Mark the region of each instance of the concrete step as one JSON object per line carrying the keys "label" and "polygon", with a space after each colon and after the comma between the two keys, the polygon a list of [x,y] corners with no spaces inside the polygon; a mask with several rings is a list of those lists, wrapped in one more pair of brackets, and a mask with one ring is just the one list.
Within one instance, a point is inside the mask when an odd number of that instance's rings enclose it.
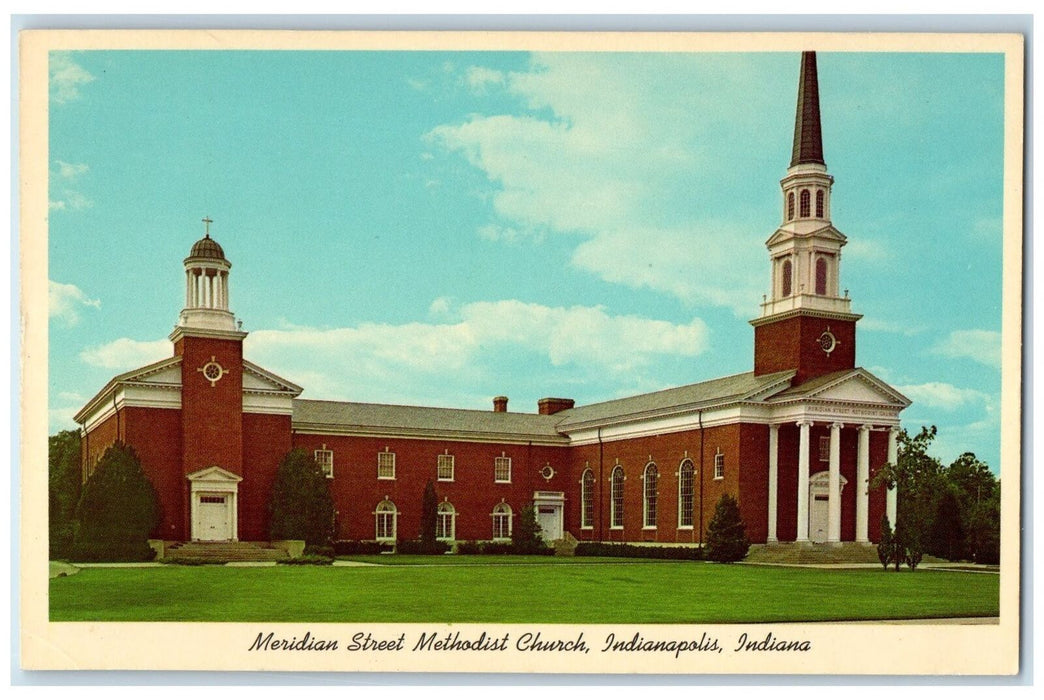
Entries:
{"label": "concrete step", "polygon": [[849,542],[837,544],[813,543],[784,543],[760,545],[752,545],[745,561],[753,563],[804,564],[876,563],[880,563],[875,545]]}
{"label": "concrete step", "polygon": [[275,547],[266,542],[176,542],[168,545],[165,549],[165,559],[174,561],[181,560],[197,560],[219,562],[230,562],[275,561],[289,556],[285,549]]}

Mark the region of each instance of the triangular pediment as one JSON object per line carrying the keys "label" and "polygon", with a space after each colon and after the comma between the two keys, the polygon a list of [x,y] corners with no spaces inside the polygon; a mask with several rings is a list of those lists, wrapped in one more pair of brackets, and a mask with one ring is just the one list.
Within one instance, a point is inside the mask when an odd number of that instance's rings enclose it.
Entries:
{"label": "triangular pediment", "polygon": [[818,238],[833,241],[843,245],[847,242],[847,237],[831,225],[828,225],[817,229],[806,231],[799,231],[784,227],[777,229],[773,235],[766,242],[766,246],[771,247],[791,239],[798,238],[804,239],[811,238]]}
{"label": "triangular pediment", "polygon": [[251,362],[243,360],[243,387],[245,391],[258,392],[273,392],[290,394],[295,397],[301,394],[303,389],[295,384]]}
{"label": "triangular pediment", "polygon": [[842,372],[811,380],[787,392],[787,399],[798,398],[832,402],[886,404],[904,408],[912,402],[895,389],[862,368],[857,368],[848,372]]}
{"label": "triangular pediment", "polygon": [[216,466],[211,466],[186,475],[187,480],[195,482],[204,481],[214,483],[237,483],[242,481],[242,477],[220,467]]}
{"label": "triangular pediment", "polygon": [[114,382],[121,383],[179,385],[181,381],[181,356],[175,356],[126,373],[115,378]]}

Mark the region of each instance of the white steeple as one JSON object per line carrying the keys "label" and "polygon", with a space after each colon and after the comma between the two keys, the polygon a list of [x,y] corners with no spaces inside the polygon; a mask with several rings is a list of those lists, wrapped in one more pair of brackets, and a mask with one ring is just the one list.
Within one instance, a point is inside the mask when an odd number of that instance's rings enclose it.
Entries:
{"label": "white steeple", "polygon": [[212,221],[208,218],[203,218],[206,228],[205,237],[194,244],[188,257],[184,259],[186,289],[185,296],[185,306],[180,315],[177,328],[227,332],[237,332],[234,314],[229,309],[229,275],[231,264],[225,257],[221,246],[209,236],[209,225]]}

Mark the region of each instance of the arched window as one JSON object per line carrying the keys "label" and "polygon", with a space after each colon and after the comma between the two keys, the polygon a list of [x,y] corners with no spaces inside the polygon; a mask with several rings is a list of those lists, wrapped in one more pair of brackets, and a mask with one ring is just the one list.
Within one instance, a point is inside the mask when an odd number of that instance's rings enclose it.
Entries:
{"label": "arched window", "polygon": [[825,196],[823,190],[817,190],[816,195],[816,218],[825,218]]}
{"label": "arched window", "polygon": [[806,189],[801,191],[800,196],[800,217],[805,218],[809,218],[811,215],[811,193]]}
{"label": "arched window", "polygon": [[679,472],[678,525],[683,528],[692,528],[694,519],[694,465],[692,461],[686,460],[681,463]]}
{"label": "arched window", "polygon": [[790,192],[787,196],[787,221],[793,220],[795,211],[795,202],[794,193]]}
{"label": "arched window", "polygon": [[618,465],[613,470],[611,476],[611,501],[610,526],[613,528],[623,528],[624,496],[624,471],[622,467]]}
{"label": "arched window", "polygon": [[581,484],[581,528],[589,528],[593,527],[594,506],[593,497],[595,479],[591,469],[586,469],[582,475]]}
{"label": "arched window", "polygon": [[510,539],[512,532],[512,523],[513,513],[511,507],[503,501],[494,507],[492,512],[493,532],[493,540],[499,540]]}
{"label": "arched window", "polygon": [[824,257],[820,257],[816,259],[815,276],[815,292],[819,295],[827,295],[827,263]]}
{"label": "arched window", "polygon": [[655,528],[657,523],[658,470],[655,464],[651,463],[646,466],[643,481],[644,481],[643,494],[643,527],[648,528]]}
{"label": "arched window", "polygon": [[394,541],[396,538],[397,510],[395,504],[388,500],[385,500],[377,505],[375,512],[375,539],[378,541]]}
{"label": "arched window", "polygon": [[782,296],[785,297],[790,296],[792,292],[792,265],[791,260],[787,259],[783,261],[781,274],[782,280]]}
{"label": "arched window", "polygon": [[455,540],[455,523],[456,513],[454,507],[448,502],[443,502],[438,505],[436,527],[436,538],[440,540]]}

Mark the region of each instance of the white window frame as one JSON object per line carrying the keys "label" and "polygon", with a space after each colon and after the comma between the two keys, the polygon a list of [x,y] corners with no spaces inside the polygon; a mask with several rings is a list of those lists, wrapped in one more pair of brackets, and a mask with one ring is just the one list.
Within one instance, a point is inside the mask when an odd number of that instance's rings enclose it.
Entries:
{"label": "white window frame", "polygon": [[[455,480],[455,456],[448,453],[438,455],[437,462],[437,480],[441,482],[451,482]],[[444,469],[448,467],[448,477],[443,475]]]}
{"label": "white window frame", "polygon": [[[512,535],[513,519],[513,511],[509,504],[502,501],[495,506],[491,514],[492,524],[492,539],[495,541],[503,541],[510,540]],[[506,520],[506,528],[502,524],[498,529],[498,519],[501,521]],[[504,534],[505,528],[507,533]]]}
{"label": "white window frame", "polygon": [[[655,530],[657,526],[658,477],[658,469],[655,463],[650,462],[644,470],[642,479],[643,483],[642,493],[643,497],[643,530]],[[653,491],[650,495],[650,482],[652,486]]]}
{"label": "white window frame", "polygon": [[315,450],[313,455],[315,461],[328,479],[334,478],[334,465],[333,461],[334,455],[333,451],[326,448],[324,443],[323,448]]}
{"label": "white window frame", "polygon": [[[593,470],[587,467],[582,474],[580,483],[581,487],[581,511],[580,516],[582,530],[589,530],[593,529],[594,513],[594,503],[593,496],[595,480]],[[590,477],[590,483],[588,483],[588,477]]]}
{"label": "white window frame", "polygon": [[[375,518],[375,540],[379,542],[394,542],[397,538],[397,522],[398,510],[394,503],[387,498],[377,505],[374,512]],[[390,533],[387,531],[390,523]]]}
{"label": "white window frame", "polygon": [[714,458],[714,479],[719,480],[724,479],[724,472],[725,468],[724,461],[724,453],[719,451]]}
{"label": "white window frame", "polygon": [[440,541],[455,541],[455,524],[457,513],[453,505],[446,500],[438,505],[437,511],[436,532],[436,539]]}
{"label": "white window frame", "polygon": [[[678,529],[685,530],[692,530],[694,526],[695,484],[695,464],[689,459],[684,459],[679,467],[678,492]],[[686,478],[686,467],[689,471],[689,491],[688,495],[689,507],[686,512],[684,508],[686,498],[682,488]],[[685,522],[685,515],[687,515],[688,523]]]}
{"label": "white window frame", "polygon": [[[512,466],[511,462],[511,458],[503,455],[494,458],[494,483],[511,483],[511,470]],[[502,478],[503,469],[506,469],[506,478]]]}
{"label": "white window frame", "polygon": [[[616,465],[611,473],[610,482],[610,529],[615,530],[621,530],[624,526],[624,509],[625,501],[624,484],[626,477],[622,466]],[[619,507],[617,504],[617,483],[615,477],[618,472],[620,474],[619,485]]]}
{"label": "white window frame", "polygon": [[[377,456],[377,478],[384,480],[394,480],[396,469],[396,454],[385,448],[384,452],[379,452]],[[386,470],[390,465],[390,476],[386,473],[382,474],[382,470]],[[382,464],[382,461],[387,462],[391,464],[386,463]]]}

